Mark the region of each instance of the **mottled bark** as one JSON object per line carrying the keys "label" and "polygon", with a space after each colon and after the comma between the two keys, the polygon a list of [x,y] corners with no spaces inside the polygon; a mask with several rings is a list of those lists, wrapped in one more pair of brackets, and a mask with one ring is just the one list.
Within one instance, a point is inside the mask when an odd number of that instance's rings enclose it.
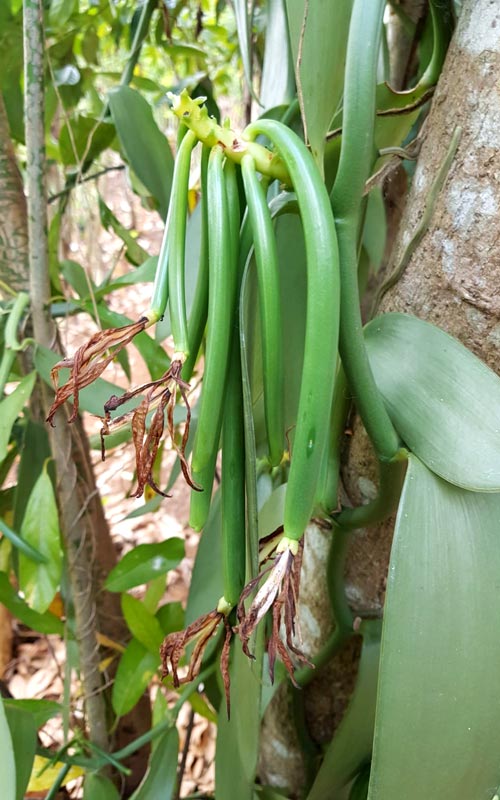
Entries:
{"label": "mottled bark", "polygon": [[7,117],[2,95],[0,92],[0,280],[16,292],[26,288],[28,283],[27,234],[27,217],[26,202],[23,190],[22,178],[15,157],[14,149],[11,141]]}
{"label": "mottled bark", "polygon": [[[500,260],[500,95],[500,6],[497,0],[464,0],[461,14],[426,125],[420,157],[386,275],[397,269],[429,200],[429,189],[445,158],[455,126],[463,126],[461,140],[446,181],[437,198],[429,228],[415,250],[400,280],[384,297],[378,313],[397,310],[432,321],[456,337],[499,373],[498,351],[500,346],[500,290],[498,280]],[[394,516],[379,526],[353,532],[346,570],[346,590],[352,610],[362,615],[382,614]],[[274,706],[265,713],[261,762],[263,776],[272,784],[298,788],[304,780],[304,771],[287,693],[279,692]],[[346,444],[341,475],[347,503],[354,506],[366,503],[377,495],[378,470],[372,449],[359,418],[353,416]],[[307,724],[317,742],[339,719],[339,710],[335,703],[342,699],[355,671],[350,652],[344,654],[343,665],[331,666],[321,694],[311,707],[306,695]],[[316,568],[307,577],[318,593],[324,592],[324,577]],[[323,731],[314,727],[314,719],[320,717]],[[330,704],[330,713],[325,719],[323,712]],[[323,627],[324,635],[328,629],[327,621]],[[311,697],[312,686],[305,691]]]}

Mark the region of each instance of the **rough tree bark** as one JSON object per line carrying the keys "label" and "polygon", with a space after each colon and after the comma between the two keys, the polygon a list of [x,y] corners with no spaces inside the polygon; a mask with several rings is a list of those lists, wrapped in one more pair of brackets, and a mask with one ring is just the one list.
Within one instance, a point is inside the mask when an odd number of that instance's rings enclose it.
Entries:
{"label": "rough tree bark", "polygon": [[[500,6],[497,0],[464,0],[456,32],[453,38],[425,128],[420,156],[386,275],[397,269],[428,202],[429,189],[446,155],[455,126],[462,126],[461,140],[446,181],[434,205],[431,222],[399,281],[384,297],[378,312],[401,311],[431,321],[456,337],[494,369],[500,373],[498,354],[500,345],[500,290],[497,279],[500,260],[500,82]],[[362,615],[381,615],[394,521],[394,516],[379,526],[353,532],[346,570],[346,589],[352,609]],[[288,695],[280,691],[274,709],[268,710],[264,721],[261,769],[265,778],[276,785],[299,787],[304,781],[305,775]],[[359,419],[352,419],[352,434],[346,442],[341,478],[348,503],[355,506],[369,502],[377,493],[377,467],[370,444]],[[315,697],[312,686],[306,699],[306,723],[315,740],[321,742],[322,731],[336,723],[347,683],[341,673],[354,673],[351,649],[344,652],[324,673]],[[317,563],[307,590],[321,592],[324,582]],[[328,618],[322,622],[323,631],[328,631]]]}

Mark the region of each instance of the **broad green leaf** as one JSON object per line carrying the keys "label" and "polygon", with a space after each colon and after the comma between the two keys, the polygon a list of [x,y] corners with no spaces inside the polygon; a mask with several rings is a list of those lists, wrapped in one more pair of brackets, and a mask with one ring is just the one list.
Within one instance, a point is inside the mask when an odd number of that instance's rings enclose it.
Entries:
{"label": "broad green leaf", "polygon": [[15,617],[32,630],[47,634],[57,634],[62,636],[64,633],[64,624],[56,616],[49,612],[41,614],[31,609],[15,590],[10,583],[8,576],[5,572],[0,572],[0,602],[7,607]]}
{"label": "broad green leaf", "polygon": [[143,602],[136,598],[128,594],[123,594],[121,600],[122,612],[128,627],[134,637],[148,650],[154,654],[157,654],[162,643],[164,636],[160,624],[154,615],[147,610]]}
{"label": "broad green leaf", "polygon": [[112,690],[112,703],[113,709],[117,716],[122,716],[128,713],[136,704],[144,692],[160,665],[160,658],[159,651],[156,655],[148,651],[137,639],[132,639],[128,645],[120,660]]}
{"label": "broad green leaf", "polygon": [[494,622],[500,614],[500,494],[473,493],[450,485],[427,469],[417,458],[411,455],[399,509],[391,554],[384,617],[373,755],[369,796],[370,800],[426,800],[492,798],[500,782],[500,729],[497,723],[500,709],[500,632]]}
{"label": "broad green leaf", "polygon": [[96,159],[103,151],[111,145],[115,136],[114,127],[97,119],[80,115],[73,118],[69,124],[71,128],[71,135],[67,122],[63,125],[59,137],[59,148],[62,162],[65,166],[89,163]]}
{"label": "broad green leaf", "polygon": [[46,563],[38,563],[27,557],[23,552],[19,552],[19,583],[28,604],[37,612],[44,613],[48,608],[59,586],[62,570],[62,556],[57,506],[51,479],[45,469],[39,477],[31,493],[25,512],[21,529],[21,537],[46,558]]}
{"label": "broad green leaf", "polygon": [[[20,530],[28,500],[34,486],[47,460],[51,457],[51,453],[48,436],[47,426],[45,422],[40,423],[28,418],[25,430],[17,478],[17,485],[15,493],[14,515],[13,526],[16,531]],[[49,475],[53,465],[49,463]]]}
{"label": "broad green leaf", "polygon": [[75,291],[80,298],[84,298],[88,296],[90,292],[94,287],[89,275],[80,264],[70,259],[67,259],[60,262],[59,267],[65,280],[66,280]]}
{"label": "broad green leaf", "polygon": [[202,615],[216,607],[218,601],[223,594],[223,582],[222,567],[220,490],[213,495],[208,519],[199,543],[192,574],[186,610],[185,625],[189,624]]}
{"label": "broad green leaf", "polygon": [[352,4],[352,0],[316,0],[312,2],[305,0],[286,0],[291,43],[295,67],[297,88],[306,136],[318,166],[322,171],[326,136],[332,119],[342,96],[347,43]]}
{"label": "broad green leaf", "polygon": [[0,698],[0,739],[2,750],[2,796],[7,800],[17,800],[16,787],[16,770],[13,743],[2,699]]}
{"label": "broad green leaf", "polygon": [[245,78],[248,89],[254,98],[257,99],[253,87],[252,51],[251,32],[251,13],[248,6],[247,0],[234,0],[233,6],[236,19],[236,23],[238,39]]}
{"label": "broad green leaf", "polygon": [[171,800],[176,786],[179,740],[177,729],[173,727],[166,731],[159,739],[153,751],[145,777],[138,788],[132,796],[130,800]]}
{"label": "broad green leaf", "polygon": [[0,401],[0,462],[4,460],[7,454],[7,449],[13,425],[29,399],[33,389],[36,377],[36,372],[31,372],[22,379],[11,394]]}
{"label": "broad green leaf", "polygon": [[160,625],[164,637],[171,632],[182,630],[184,627],[184,622],[185,614],[181,602],[169,602],[160,607],[155,615]]}
{"label": "broad green leaf", "polygon": [[77,8],[77,0],[51,0],[49,7],[49,22],[51,27],[58,29],[62,28]]}
{"label": "broad green leaf", "polygon": [[[104,405],[112,395],[120,395],[123,391],[120,387],[99,377],[92,385],[86,387],[79,392],[79,402],[80,408],[96,416],[103,416],[104,412]],[[52,387],[52,381],[50,376],[50,372],[55,363],[59,361],[61,357],[47,348],[37,344],[35,356],[35,365],[41,377],[48,385]],[[69,376],[69,370],[61,370],[59,378],[60,384],[67,380]]]}
{"label": "broad green leaf", "polygon": [[174,537],[160,543],[139,545],[125,555],[109,574],[105,583],[105,587],[108,591],[123,592],[136,586],[146,583],[160,575],[165,573],[177,566],[184,556],[184,543],[182,539]]}
{"label": "broad green leaf", "polygon": [[114,290],[140,283],[149,283],[153,282],[156,272],[158,259],[155,255],[154,257],[149,257],[138,267],[132,271],[103,283],[96,288],[94,295],[97,300],[99,300]]}
{"label": "broad green leaf", "polygon": [[269,0],[267,7],[266,34],[260,93],[260,101],[264,111],[283,104],[289,104],[293,99],[295,92],[294,70],[291,54],[285,6],[285,0]]}
{"label": "broad green leaf", "polygon": [[84,791],[83,800],[120,800],[120,795],[114,784],[107,778],[96,773],[91,773],[86,776],[84,784]]}
{"label": "broad green leaf", "polygon": [[9,698],[4,700],[4,705],[6,710],[13,709],[19,709],[30,715],[33,719],[36,729],[41,728],[48,720],[61,713],[62,709],[61,704],[54,701],[39,699],[13,699]]}
{"label": "broad green leaf", "polygon": [[364,622],[365,627],[363,645],[355,689],[340,725],[327,749],[320,769],[308,796],[307,800],[340,800],[342,791],[346,789],[361,767],[370,758],[372,750],[380,650],[380,621],[375,621]]}
{"label": "broad green leaf", "polygon": [[4,708],[9,727],[14,752],[16,776],[16,800],[24,800],[25,792],[29,782],[36,750],[37,740],[37,727],[33,716],[25,710],[6,704]]}
{"label": "broad green leaf", "polygon": [[456,340],[435,326],[409,315],[392,313],[376,318],[365,329],[365,341],[372,370],[394,425],[405,443],[431,470],[451,483],[475,491],[500,491],[500,380],[488,367]]}
{"label": "broad green leaf", "polygon": [[109,93],[109,105],[122,150],[130,165],[140,180],[158,202],[161,215],[165,220],[167,212],[173,175],[173,157],[167,139],[160,131],[154,119],[150,105],[137,91],[125,86],[121,86]]}
{"label": "broad green leaf", "polygon": [[146,592],[142,601],[146,609],[152,614],[156,612],[159,603],[165,593],[166,585],[166,574],[157,577],[148,582]]}
{"label": "broad green leaf", "polygon": [[98,199],[100,219],[104,228],[113,230],[126,246],[125,256],[133,265],[140,265],[147,259],[149,254],[140,245],[133,235],[133,232],[124,227],[119,221],[106,204],[100,195]]}
{"label": "broad green leaf", "polygon": [[243,654],[239,641],[233,648],[233,654],[230,667],[231,683],[231,717],[228,721],[226,707],[224,698],[218,716],[217,741],[215,767],[217,794],[217,800],[252,800],[253,796],[259,744],[262,649],[260,646],[254,663]]}
{"label": "broad green leaf", "polygon": [[46,556],[41,553],[18,535],[0,518],[0,532],[21,552],[28,558],[38,563],[47,563],[48,560]]}

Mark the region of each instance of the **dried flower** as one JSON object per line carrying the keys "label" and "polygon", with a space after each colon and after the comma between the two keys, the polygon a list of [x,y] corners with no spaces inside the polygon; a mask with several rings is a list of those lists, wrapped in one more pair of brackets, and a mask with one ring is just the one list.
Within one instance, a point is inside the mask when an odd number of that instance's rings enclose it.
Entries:
{"label": "dried flower", "polygon": [[[55,390],[55,398],[46,420],[53,426],[53,419],[59,407],[73,395],[73,411],[68,422],[73,422],[77,417],[79,409],[79,391],[87,386],[97,379],[119,351],[123,349],[136,335],[144,330],[149,323],[148,317],[143,317],[136,322],[119,328],[109,329],[96,333],[83,345],[76,352],[73,357],[65,358],[55,364],[51,371],[51,375]],[[69,379],[64,385],[58,387],[58,377],[59,371],[64,368],[69,368],[71,372]],[[112,352],[108,351],[113,348]]]}
{"label": "dried flower", "polygon": [[[178,688],[182,684],[190,682],[200,673],[204,652],[210,640],[216,633],[222,623],[225,627],[225,637],[220,660],[220,664],[225,693],[228,717],[230,713],[230,693],[229,654],[232,629],[228,620],[228,615],[231,609],[222,597],[217,608],[199,618],[192,623],[183,631],[171,633],[165,639],[160,649],[163,670],[162,677],[166,676],[172,672],[174,687]],[[178,668],[180,660],[188,645],[194,644],[186,675],[181,678],[178,673]]]}
{"label": "dried flower", "polygon": [[[272,539],[276,540],[276,535],[269,537],[263,542],[265,550],[265,561],[270,557],[270,551],[275,553],[272,566],[264,569],[256,578],[249,582],[242,593],[237,609],[238,626],[236,630],[241,640],[243,650],[248,657],[253,657],[249,649],[249,640],[260,622],[272,606],[272,631],[267,646],[271,682],[273,682],[276,656],[282,660],[295,686],[294,668],[290,653],[301,663],[313,666],[293,642],[296,631],[296,616],[303,548],[303,539],[299,542],[290,540],[279,533],[279,539],[273,547]],[[265,579],[247,611],[244,605],[245,601],[253,592],[264,577]],[[280,633],[282,624],[285,630],[285,642],[283,642]]]}

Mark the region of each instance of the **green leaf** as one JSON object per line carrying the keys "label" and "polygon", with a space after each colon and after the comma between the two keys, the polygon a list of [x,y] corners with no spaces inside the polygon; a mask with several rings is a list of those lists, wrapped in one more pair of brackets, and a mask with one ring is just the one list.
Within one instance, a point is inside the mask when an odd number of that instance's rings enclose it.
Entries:
{"label": "green leaf", "polygon": [[65,279],[75,291],[81,299],[89,295],[90,290],[94,288],[89,276],[80,264],[70,259],[67,259],[60,262],[59,267]]}
{"label": "green leaf", "polygon": [[43,726],[47,721],[62,712],[62,705],[54,701],[39,699],[13,699],[9,698],[4,700],[5,709],[19,709],[29,714],[33,718],[34,724],[37,730]]}
{"label": "green leaf", "polygon": [[29,417],[26,425],[18,470],[15,497],[13,526],[16,531],[20,530],[26,507],[33,488],[46,462],[51,456],[46,422],[40,423],[34,421]]}
{"label": "green leaf", "polygon": [[[16,778],[16,800],[24,800],[25,792],[30,779],[37,743],[37,729],[35,721],[31,714],[20,708],[5,704],[5,712],[10,731],[15,760]],[[0,738],[2,745],[4,740]],[[2,771],[2,782],[4,776]]]}
{"label": "green leaf", "polygon": [[270,0],[267,4],[267,12],[265,46],[261,80],[260,101],[265,110],[284,104],[289,104],[293,99],[295,92],[294,70],[292,61],[285,7],[285,0]]}
{"label": "green leaf", "polygon": [[160,575],[165,573],[177,566],[184,556],[184,543],[182,539],[174,537],[160,543],[139,545],[125,555],[109,574],[105,583],[105,587],[108,591],[123,592],[136,586],[146,583]]}
{"label": "green leaf", "polygon": [[23,539],[10,528],[6,524],[1,518],[0,520],[0,532],[21,552],[29,559],[30,559],[37,563],[47,563],[48,561],[47,557],[36,549]]}
{"label": "green leaf", "polygon": [[132,639],[121,656],[112,690],[112,706],[117,716],[122,716],[128,713],[136,704],[144,692],[160,665],[160,658],[159,651],[156,655],[148,651],[137,639]]}
{"label": "green leaf", "polygon": [[114,126],[94,118],[80,115],[72,119],[70,123],[64,123],[59,136],[59,146],[62,163],[66,166],[88,163],[94,160],[106,149],[111,145],[115,136]]}
{"label": "green leaf", "polygon": [[36,377],[36,372],[31,372],[22,379],[11,394],[0,401],[0,462],[6,458],[9,441],[12,428],[17,418],[30,398],[34,385]]}
{"label": "green leaf", "polygon": [[445,798],[491,798],[500,782],[500,729],[498,725],[498,698],[500,694],[500,632],[494,622],[500,615],[500,550],[499,543],[500,495],[469,492],[448,484],[431,472],[415,456],[411,456],[398,514],[391,554],[384,617],[373,756],[369,800],[441,800]]}
{"label": "green leaf", "polygon": [[15,617],[32,630],[47,634],[57,634],[62,636],[64,633],[64,626],[61,620],[51,613],[47,612],[40,614],[32,610],[11,585],[8,577],[5,572],[0,572],[0,601]]}
{"label": "green leaf", "polygon": [[164,637],[160,624],[155,616],[147,610],[143,602],[136,598],[128,594],[123,594],[121,600],[122,612],[128,627],[134,637],[148,650],[154,654],[157,654],[163,641]]}
{"label": "green leaf", "polygon": [[316,161],[322,171],[326,136],[332,119],[342,96],[349,25],[352,6],[352,0],[317,0],[310,2],[303,0],[286,0],[291,43],[295,66],[296,80],[306,136]]}
{"label": "green leaf", "polygon": [[392,313],[376,318],[365,329],[365,341],[373,373],[395,427],[408,447],[434,472],[453,484],[475,491],[500,491],[500,380],[491,370],[460,343],[438,328],[413,316]]}
{"label": "green leaf", "polygon": [[262,647],[258,647],[258,653],[255,662],[248,660],[239,645],[233,648],[233,656],[230,669],[231,675],[231,719],[228,720],[224,699],[219,710],[215,767],[217,794],[217,800],[252,800],[253,796],[259,744]]}
{"label": "green leaf", "polygon": [[184,619],[185,617],[184,610],[180,602],[169,602],[160,607],[155,615],[160,625],[164,637],[165,636],[172,632],[178,631],[184,629]]}
{"label": "green leaf", "polygon": [[100,220],[104,228],[113,230],[126,246],[125,256],[133,265],[140,265],[148,258],[149,254],[142,248],[134,237],[133,232],[125,228],[119,221],[106,204],[99,194],[98,200]]}
{"label": "green leaf", "polygon": [[77,0],[51,0],[49,10],[49,22],[51,27],[58,29],[62,28],[69,19],[77,7]]}
{"label": "green leaf", "polygon": [[252,78],[253,74],[252,65],[251,28],[251,20],[249,14],[247,0],[234,0],[233,6],[236,19],[236,23],[238,39],[245,78],[248,89],[254,98],[257,99],[254,92]]}
{"label": "green leaf", "polygon": [[12,739],[2,699],[0,697],[0,741],[2,744],[2,795],[5,800],[17,800],[16,787],[16,769]]}
{"label": "green leaf", "polygon": [[51,480],[46,471],[42,471],[31,493],[25,512],[21,529],[21,537],[30,545],[46,557],[46,563],[38,563],[19,552],[19,583],[27,602],[35,611],[42,613],[47,610],[59,586],[62,572],[62,557],[57,505]]}
{"label": "green leaf", "polygon": [[307,800],[339,800],[341,790],[346,789],[361,767],[370,757],[372,751],[380,651],[380,621],[364,622],[364,640],[355,688],[344,716],[326,752],[320,769],[308,796]]}
{"label": "green leaf", "polygon": [[107,778],[96,773],[89,773],[85,779],[83,800],[113,800],[120,800],[120,795],[114,784]]}
{"label": "green leaf", "polygon": [[186,610],[185,624],[188,625],[203,614],[216,607],[218,600],[223,594],[223,582],[222,567],[220,490],[213,495],[208,519],[199,543],[192,574]]}
{"label": "green leaf", "polygon": [[168,209],[173,173],[174,160],[167,139],[160,131],[154,119],[150,105],[137,91],[125,86],[121,86],[109,93],[109,104],[122,150],[130,165],[140,180],[158,202],[161,215],[165,220]]}
{"label": "green leaf", "polygon": [[173,727],[165,732],[159,739],[151,757],[147,772],[142,782],[132,796],[130,800],[158,800],[161,796],[161,800],[171,800],[176,786],[179,739],[177,729]]}
{"label": "green leaf", "polygon": [[158,256],[149,257],[138,267],[134,270],[107,282],[103,282],[95,291],[94,296],[97,301],[114,290],[140,283],[149,283],[153,282],[156,272],[158,260]]}

